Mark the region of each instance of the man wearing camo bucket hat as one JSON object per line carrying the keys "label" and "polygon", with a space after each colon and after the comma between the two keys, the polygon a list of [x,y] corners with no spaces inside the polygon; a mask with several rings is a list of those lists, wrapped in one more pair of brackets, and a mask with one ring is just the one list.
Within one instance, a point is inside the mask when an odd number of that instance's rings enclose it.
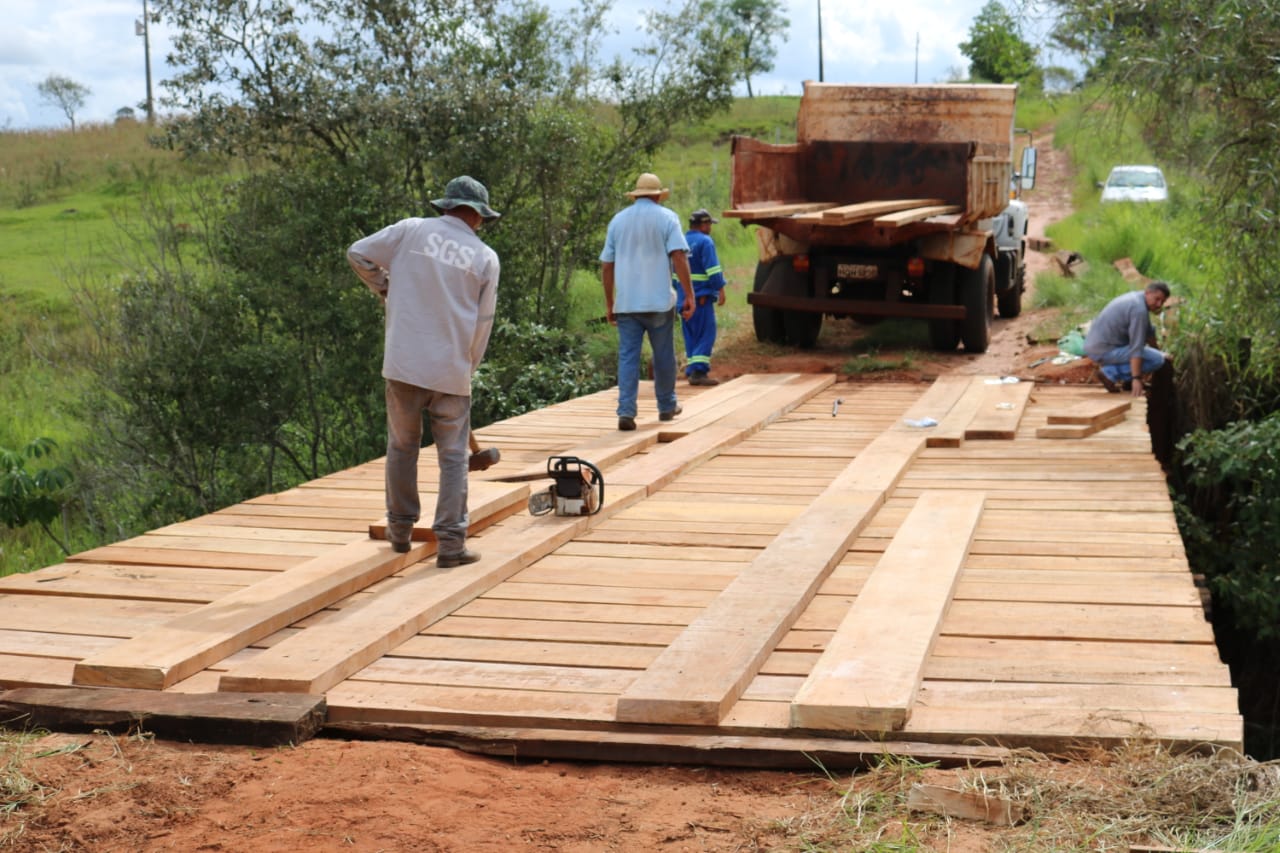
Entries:
{"label": "man wearing camo bucket hat", "polygon": [[498,255],[475,234],[481,225],[501,216],[489,206],[488,189],[473,177],[459,176],[448,183],[443,197],[429,202],[442,216],[404,219],[354,243],[348,251],[348,261],[362,281],[385,301],[386,308],[385,341],[382,374],[385,379],[388,432],[386,471],[387,538],[396,552],[410,551],[413,527],[421,515],[416,466],[422,438],[422,411],[427,411],[439,469],[439,489],[432,528],[438,543],[437,564],[444,569],[476,562],[481,556],[465,547],[469,519],[467,503],[471,378],[484,356],[494,319],[500,267]]}

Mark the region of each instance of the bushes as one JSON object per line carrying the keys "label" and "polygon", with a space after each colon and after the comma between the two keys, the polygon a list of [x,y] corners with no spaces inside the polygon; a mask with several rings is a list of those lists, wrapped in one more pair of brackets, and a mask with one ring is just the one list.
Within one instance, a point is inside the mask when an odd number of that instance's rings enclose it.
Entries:
{"label": "bushes", "polygon": [[1280,412],[1254,422],[1240,421],[1218,430],[1194,432],[1179,443],[1184,464],[1177,506],[1179,524],[1192,563],[1205,573],[1216,602],[1234,614],[1235,625],[1262,640],[1280,640],[1280,560],[1275,543],[1280,542]]}
{"label": "bushes", "polygon": [[573,332],[524,321],[499,320],[495,325],[487,355],[472,383],[472,423],[477,427],[551,404],[598,391],[614,384],[612,366],[599,363],[591,355],[586,338]]}

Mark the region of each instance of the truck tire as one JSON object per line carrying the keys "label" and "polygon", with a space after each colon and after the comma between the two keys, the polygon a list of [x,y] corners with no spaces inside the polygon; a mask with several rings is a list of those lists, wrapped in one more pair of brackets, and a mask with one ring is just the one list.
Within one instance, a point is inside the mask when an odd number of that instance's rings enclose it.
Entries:
{"label": "truck tire", "polygon": [[811,349],[816,345],[821,329],[823,318],[822,313],[816,313],[796,311],[783,311],[783,319],[787,342],[801,349]]}
{"label": "truck tire", "polygon": [[977,270],[962,269],[958,273],[961,303],[966,308],[966,317],[959,322],[959,333],[966,352],[973,354],[985,353],[990,344],[995,285],[995,275],[994,266],[990,256],[984,255]]}
{"label": "truck tire", "polygon": [[[934,271],[929,279],[928,302],[933,305],[953,305],[955,301],[955,282],[956,268],[949,264]],[[959,333],[957,321],[949,319],[933,319],[928,321],[930,346],[935,350],[947,352],[954,351],[959,343]]]}
{"label": "truck tire", "polygon": [[1020,315],[1022,308],[1022,296],[1025,284],[1025,266],[1022,260],[1023,254],[1001,253],[997,263],[996,278],[998,285],[996,300],[999,314],[1002,318],[1011,319]]}
{"label": "truck tire", "polygon": [[[753,323],[756,339],[762,343],[784,344],[786,337],[786,333],[783,321],[783,312],[777,309],[752,305]],[[754,278],[753,291],[758,293],[765,289],[772,270],[780,261],[758,263]]]}

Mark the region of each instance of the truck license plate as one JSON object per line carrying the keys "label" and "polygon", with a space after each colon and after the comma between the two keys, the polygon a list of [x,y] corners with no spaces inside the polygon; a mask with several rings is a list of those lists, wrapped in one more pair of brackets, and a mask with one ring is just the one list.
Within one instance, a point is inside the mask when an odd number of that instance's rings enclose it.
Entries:
{"label": "truck license plate", "polygon": [[874,279],[878,277],[878,267],[875,265],[844,263],[840,263],[837,269],[837,277],[843,279],[865,280],[870,279]]}

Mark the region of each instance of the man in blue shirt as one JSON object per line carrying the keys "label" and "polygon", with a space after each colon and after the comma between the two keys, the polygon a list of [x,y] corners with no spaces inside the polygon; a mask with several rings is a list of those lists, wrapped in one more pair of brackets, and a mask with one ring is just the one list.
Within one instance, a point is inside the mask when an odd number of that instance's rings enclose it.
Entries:
{"label": "man in blue shirt", "polygon": [[1132,382],[1132,396],[1141,396],[1143,389],[1143,376],[1153,373],[1165,365],[1168,356],[1154,348],[1155,332],[1149,313],[1161,311],[1170,294],[1168,283],[1153,280],[1141,291],[1131,291],[1113,299],[1090,324],[1085,343],[1085,354],[1098,366],[1100,379],[1107,390],[1114,393],[1127,383]]}
{"label": "man in blue shirt", "polygon": [[688,246],[675,213],[660,204],[670,194],[655,174],[640,174],[634,190],[627,193],[634,203],[614,216],[608,226],[605,245],[600,257],[607,318],[619,331],[618,373],[618,429],[635,430],[642,341],[647,334],[653,354],[653,376],[660,420],[669,421],[681,412],[675,391],[676,365],[673,336],[675,295],[670,284],[673,271],[684,292],[683,319],[693,315],[694,303],[687,252]]}
{"label": "man in blue shirt", "polygon": [[[691,386],[714,386],[720,383],[709,376],[711,355],[717,335],[715,306],[725,304],[724,288],[726,284],[713,240],[710,236],[712,225],[719,222],[705,208],[693,212],[689,219],[690,229],[685,236],[690,249],[689,264],[696,305],[693,315],[682,320],[683,333],[687,359],[686,375]],[[677,291],[677,310],[683,309],[683,294]]]}

